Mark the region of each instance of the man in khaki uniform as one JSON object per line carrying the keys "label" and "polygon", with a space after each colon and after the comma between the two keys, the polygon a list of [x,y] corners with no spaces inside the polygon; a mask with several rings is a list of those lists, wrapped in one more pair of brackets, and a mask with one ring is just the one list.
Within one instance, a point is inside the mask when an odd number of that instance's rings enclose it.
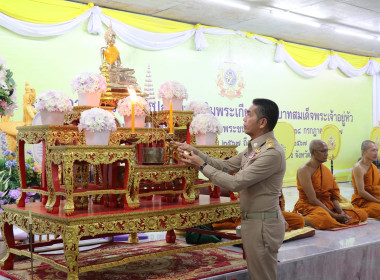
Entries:
{"label": "man in khaki uniform", "polygon": [[216,185],[235,192],[239,191],[242,216],[242,225],[241,230],[244,249],[246,256],[248,269],[251,279],[259,280],[276,279],[277,267],[277,255],[285,234],[285,223],[278,202],[281,195],[282,182],[286,167],[286,162],[284,152],[281,146],[274,137],[273,130],[277,122],[279,113],[278,106],[273,101],[266,99],[254,99],[243,120],[245,133],[251,137],[248,147],[241,153],[227,160],[219,160],[209,157],[190,145],[183,143],[178,143],[178,149],[184,163],[197,168]]}

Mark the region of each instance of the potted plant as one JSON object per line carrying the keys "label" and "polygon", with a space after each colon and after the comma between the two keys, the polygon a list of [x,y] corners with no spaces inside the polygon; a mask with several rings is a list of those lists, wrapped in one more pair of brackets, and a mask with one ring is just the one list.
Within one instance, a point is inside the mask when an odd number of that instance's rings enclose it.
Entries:
{"label": "potted plant", "polygon": [[195,134],[196,140],[197,145],[215,145],[216,141],[216,136],[222,132],[222,127],[219,121],[215,116],[210,113],[204,114],[197,114],[193,119],[190,125],[190,133]]}
{"label": "potted plant", "polygon": [[183,100],[188,98],[188,94],[186,88],[180,83],[176,81],[167,81],[161,85],[158,92],[158,97],[162,98],[163,102],[164,110],[169,110],[170,105],[170,101],[172,101],[173,110],[182,110],[182,106]]}
{"label": "potted plant", "polygon": [[192,111],[194,112],[194,116],[198,114],[204,114],[208,113],[211,114],[211,109],[207,103],[202,101],[190,101],[185,107],[185,111]]}
{"label": "potted plant", "polygon": [[78,94],[78,100],[79,106],[99,106],[101,94],[107,92],[107,83],[105,78],[101,74],[88,72],[83,72],[78,75],[72,80],[71,85],[72,92]]}
{"label": "potted plant", "polygon": [[[135,104],[134,107],[135,123],[135,127],[144,127],[145,123],[145,118],[146,116],[150,111],[149,105],[145,98],[144,98],[140,96],[136,96]],[[126,98],[119,100],[117,108],[117,112],[122,116],[124,117],[125,125],[125,127],[131,127],[132,125],[131,121],[132,117],[132,100],[131,96],[126,97]]]}
{"label": "potted plant", "polygon": [[67,95],[60,91],[54,90],[48,90],[41,93],[36,99],[35,105],[35,109],[40,112],[41,116],[41,120],[42,124],[59,125],[63,125],[64,119],[65,114],[73,109],[72,103],[70,99]]}
{"label": "potted plant", "polygon": [[17,109],[17,96],[16,91],[15,82],[12,77],[13,73],[8,69],[6,67],[6,60],[0,56],[0,116],[12,115],[14,110]]}
{"label": "potted plant", "polygon": [[115,131],[116,127],[115,118],[113,114],[106,110],[95,107],[91,109],[83,111],[81,114],[80,119],[78,126],[78,130],[80,131],[84,130],[86,142],[87,145],[108,145],[110,133]]}

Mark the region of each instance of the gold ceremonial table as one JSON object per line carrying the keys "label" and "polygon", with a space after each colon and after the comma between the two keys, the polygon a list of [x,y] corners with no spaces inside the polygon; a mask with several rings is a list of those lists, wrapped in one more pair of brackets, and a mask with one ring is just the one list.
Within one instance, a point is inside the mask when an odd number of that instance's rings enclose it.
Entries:
{"label": "gold ceremonial table", "polygon": [[[224,197],[217,199],[204,195],[200,195],[199,199],[189,206],[181,203],[162,203],[160,196],[155,196],[152,201],[141,201],[139,209],[131,210],[108,208],[90,203],[88,210],[79,210],[74,212],[72,216],[65,215],[62,204],[57,214],[48,213],[42,203],[32,203],[30,213],[27,207],[18,207],[14,205],[5,205],[1,215],[1,228],[4,240],[7,247],[7,254],[0,262],[1,268],[5,270],[13,269],[13,260],[15,255],[30,257],[29,244],[16,245],[13,233],[13,225],[18,227],[27,232],[29,231],[29,223],[31,223],[31,232],[35,235],[49,234],[62,237],[63,248],[66,264],[58,263],[44,255],[34,252],[32,257],[48,264],[61,271],[67,272],[67,280],[79,279],[78,274],[84,272],[122,265],[129,262],[188,251],[206,248],[221,247],[241,243],[241,238],[233,240],[219,243],[212,243],[190,246],[179,249],[162,251],[118,260],[112,260],[95,265],[85,266],[79,266],[78,262],[80,257],[79,246],[79,240],[127,233],[134,234],[146,232],[168,231],[166,240],[171,243],[175,243],[175,236],[174,229],[185,229],[226,219],[240,216],[240,207],[238,201],[232,201],[228,198]],[[37,242],[32,245],[37,248]]]}
{"label": "gold ceremonial table", "polygon": [[[46,163],[49,147],[65,144],[75,144],[80,145],[84,143],[84,137],[82,132],[79,132],[77,126],[49,125],[37,125],[33,126],[16,127],[18,131],[17,138],[17,150],[18,166],[22,193],[17,202],[18,206],[23,207],[25,204],[26,192],[35,192],[41,194],[43,203],[45,204],[48,196],[47,183],[46,179],[47,175],[46,168]],[[41,188],[27,188],[26,180],[25,161],[25,144],[37,144],[41,142],[42,144],[42,153],[41,184]]]}
{"label": "gold ceremonial table", "polygon": [[[133,170],[134,152],[135,146],[79,146],[68,145],[62,146],[49,147],[47,162],[47,182],[49,197],[45,208],[52,213],[58,211],[59,201],[58,195],[66,197],[64,210],[67,215],[71,215],[74,211],[74,196],[84,196],[100,194],[127,194],[130,183]],[[111,164],[119,161],[124,162],[125,170],[124,182],[121,189],[114,186],[106,186],[107,182],[103,182],[103,187],[97,185],[93,190],[86,186],[81,189],[75,189],[74,166],[74,162],[83,162],[94,165],[107,164]],[[58,169],[59,164],[62,166],[62,174],[64,185],[64,189],[61,188]]]}

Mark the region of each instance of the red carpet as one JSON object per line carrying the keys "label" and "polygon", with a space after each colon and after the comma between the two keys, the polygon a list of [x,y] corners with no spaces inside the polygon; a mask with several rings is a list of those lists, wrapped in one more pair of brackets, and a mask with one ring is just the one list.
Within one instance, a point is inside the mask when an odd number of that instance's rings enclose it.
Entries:
{"label": "red carpet", "polygon": [[[175,254],[175,255],[132,262],[121,266],[105,269],[81,273],[79,275],[79,279],[88,280],[141,280],[148,279],[183,280],[198,279],[226,273],[247,268],[241,253],[223,249],[205,249]],[[136,255],[148,252],[154,252],[161,248],[171,249],[180,248],[188,245],[178,240],[176,244],[168,244],[164,241],[155,241],[131,245],[123,243],[118,243],[108,244],[86,252],[81,252],[80,257],[80,267],[111,261],[119,260],[127,256]],[[44,263],[34,260],[34,280],[46,279],[57,280],[66,280],[66,273],[59,271]],[[15,269],[7,271],[0,270],[0,275],[16,280],[22,280],[29,279],[30,275],[30,259],[15,262]],[[63,255],[49,255],[50,258],[59,263],[63,263],[64,259]]]}

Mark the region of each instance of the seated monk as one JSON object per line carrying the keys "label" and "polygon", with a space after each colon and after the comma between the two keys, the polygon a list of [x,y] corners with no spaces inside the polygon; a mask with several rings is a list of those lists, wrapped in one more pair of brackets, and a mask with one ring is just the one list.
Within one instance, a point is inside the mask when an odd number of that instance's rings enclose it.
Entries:
{"label": "seated monk", "polygon": [[370,218],[380,219],[380,193],[379,170],[372,162],[376,160],[378,156],[378,148],[376,144],[371,141],[367,140],[362,143],[361,147],[362,153],[362,157],[355,165],[353,169],[352,176],[352,180],[354,188],[354,193],[351,202],[353,206],[359,208],[363,210],[367,213]]}
{"label": "seated monk", "polygon": [[281,193],[280,202],[279,200],[281,210],[286,222],[287,222],[288,227],[286,229],[287,232],[294,230],[300,229],[304,227],[305,225],[305,221],[302,215],[295,213],[285,211],[285,201],[283,193],[281,191]]}
{"label": "seated monk", "polygon": [[317,229],[327,229],[331,228],[344,227],[357,224],[367,219],[367,213],[360,209],[342,209],[339,204],[340,196],[340,191],[330,170],[321,163],[327,162],[328,152],[327,144],[321,140],[311,140],[309,148],[312,157],[308,162],[300,167],[297,172],[297,188],[299,191],[299,198],[294,208],[293,212],[302,214],[305,218],[306,225],[310,225]]}

